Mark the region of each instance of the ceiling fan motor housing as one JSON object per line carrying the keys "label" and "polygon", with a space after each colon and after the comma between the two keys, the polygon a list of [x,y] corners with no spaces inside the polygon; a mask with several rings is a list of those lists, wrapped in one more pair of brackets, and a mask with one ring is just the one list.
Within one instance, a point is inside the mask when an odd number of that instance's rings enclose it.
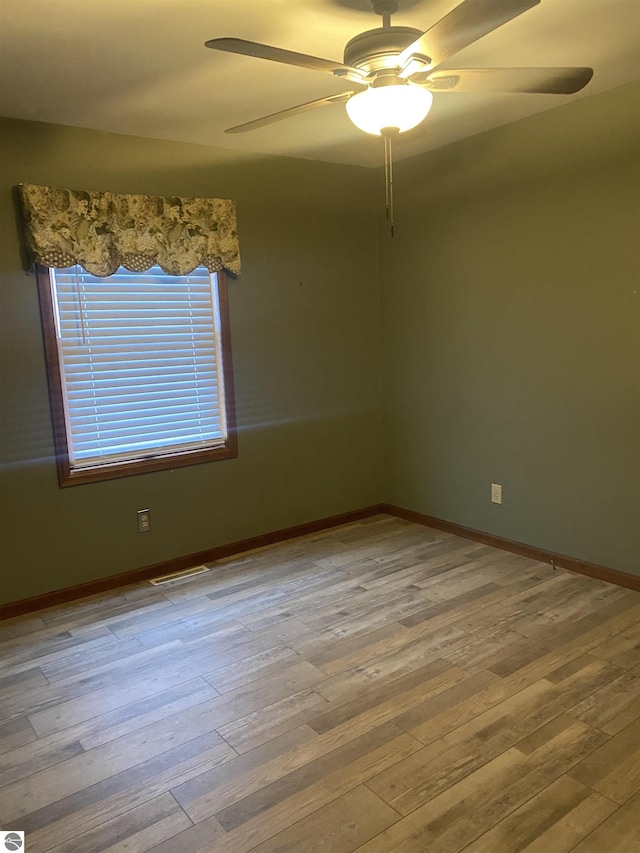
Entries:
{"label": "ceiling fan motor housing", "polygon": [[378,28],[361,33],[353,38],[346,44],[344,52],[344,64],[361,69],[369,73],[396,67],[397,63],[397,57],[423,33],[419,30],[412,27],[392,26],[390,27]]}
{"label": "ceiling fan motor housing", "polygon": [[[487,92],[531,92],[543,94],[573,94],[586,86],[593,76],[593,69],[584,67],[503,68],[443,70],[441,65],[450,57],[538,4],[541,0],[463,0],[443,17],[423,32],[415,28],[391,25],[391,16],[398,10],[398,0],[369,0],[373,11],[382,16],[382,26],[356,35],[345,45],[343,65],[331,60],[234,37],[215,38],[204,42],[208,48],[322,72],[352,83],[356,90],[320,98],[228,129],[232,133],[256,129],[271,123],[326,104],[345,102],[349,116],[355,125],[366,132],[378,134],[386,129],[396,127],[400,133],[417,126],[427,114],[432,100],[432,91]],[[405,0],[405,5],[416,6],[421,0]]]}

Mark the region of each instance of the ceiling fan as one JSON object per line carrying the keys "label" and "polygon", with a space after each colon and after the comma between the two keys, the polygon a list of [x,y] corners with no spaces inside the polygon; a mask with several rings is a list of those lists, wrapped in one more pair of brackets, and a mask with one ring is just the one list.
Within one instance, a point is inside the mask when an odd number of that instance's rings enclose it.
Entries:
{"label": "ceiling fan", "polygon": [[226,133],[239,133],[253,130],[327,104],[345,102],[349,118],[361,131],[384,136],[387,183],[387,213],[392,222],[392,191],[391,136],[415,127],[423,121],[432,106],[433,93],[463,92],[474,93],[490,92],[572,94],[583,88],[593,76],[592,68],[580,67],[487,68],[439,69],[440,65],[451,56],[541,2],[541,0],[465,0],[426,31],[391,24],[391,15],[398,10],[399,0],[369,0],[374,12],[382,17],[382,27],[366,31],[355,36],[345,45],[343,63],[237,38],[216,38],[204,42],[207,48],[274,61],[330,74],[349,83],[352,90],[304,103],[227,129]]}

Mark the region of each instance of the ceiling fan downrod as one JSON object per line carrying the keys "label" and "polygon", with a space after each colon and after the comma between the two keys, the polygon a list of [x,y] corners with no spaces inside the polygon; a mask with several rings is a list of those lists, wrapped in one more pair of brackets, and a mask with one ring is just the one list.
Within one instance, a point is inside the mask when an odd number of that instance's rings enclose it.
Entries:
{"label": "ceiling fan downrod", "polygon": [[383,28],[389,28],[391,25],[391,15],[397,12],[399,5],[399,0],[370,0],[370,2],[374,12],[383,17]]}

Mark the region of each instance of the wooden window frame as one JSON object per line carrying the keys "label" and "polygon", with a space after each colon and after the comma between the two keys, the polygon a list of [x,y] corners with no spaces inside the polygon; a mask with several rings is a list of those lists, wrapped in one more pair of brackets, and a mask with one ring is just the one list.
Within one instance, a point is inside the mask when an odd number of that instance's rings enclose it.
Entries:
{"label": "wooden window frame", "polygon": [[222,354],[222,372],[224,384],[227,439],[224,445],[203,450],[175,451],[148,459],[100,463],[93,466],[74,469],[71,464],[67,438],[62,374],[58,351],[55,320],[55,310],[52,298],[50,272],[48,268],[37,264],[35,268],[38,290],[48,385],[59,486],[65,487],[199,464],[237,457],[238,449],[230,326],[227,277],[224,271],[216,271],[220,325],[220,343]]}

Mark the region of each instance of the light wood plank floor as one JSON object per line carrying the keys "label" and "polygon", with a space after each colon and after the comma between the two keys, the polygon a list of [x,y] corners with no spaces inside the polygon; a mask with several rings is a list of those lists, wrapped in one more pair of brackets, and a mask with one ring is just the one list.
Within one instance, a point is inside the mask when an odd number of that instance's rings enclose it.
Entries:
{"label": "light wood plank floor", "polygon": [[616,853],[640,851],[640,594],[389,517],[381,516],[216,563],[209,573],[159,589],[144,583],[0,624],[0,824],[4,830],[26,830],[27,852],[153,851],[196,853],[275,853],[279,851],[338,853]]}

